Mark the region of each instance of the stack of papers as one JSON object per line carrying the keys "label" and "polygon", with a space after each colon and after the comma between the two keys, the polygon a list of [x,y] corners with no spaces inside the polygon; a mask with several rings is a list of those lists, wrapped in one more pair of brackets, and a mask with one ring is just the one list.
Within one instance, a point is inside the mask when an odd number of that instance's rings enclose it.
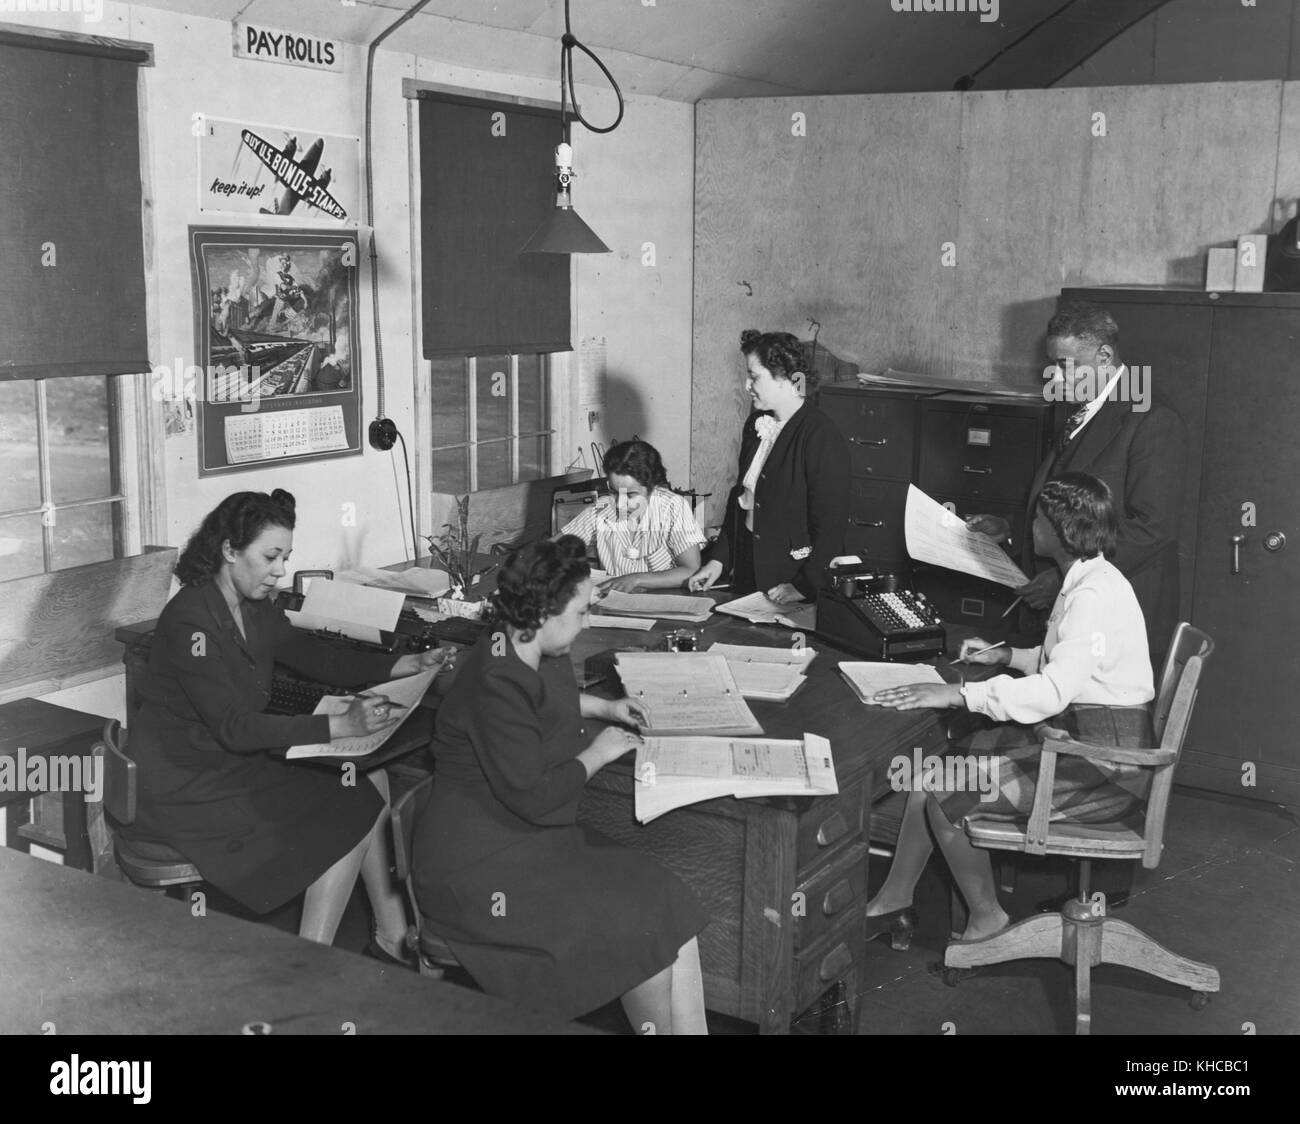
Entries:
{"label": "stack of papers", "polygon": [[707,620],[714,608],[714,601],[710,597],[664,594],[632,594],[611,590],[597,602],[600,615],[607,615],[665,619],[693,623],[701,623]]}
{"label": "stack of papers", "polygon": [[811,648],[802,647],[788,648],[726,644],[718,643],[709,648],[709,654],[723,654],[744,698],[784,703],[807,681],[804,671],[816,654]]}
{"label": "stack of papers", "polygon": [[436,568],[414,566],[404,571],[392,571],[363,567],[337,572],[334,580],[345,583],[365,585],[381,589],[399,592],[412,597],[435,599],[444,595],[450,590],[450,578],[446,572]]}
{"label": "stack of papers", "polygon": [[807,602],[779,604],[769,599],[762,592],[756,592],[715,607],[718,612],[742,618],[752,623],[769,624],[779,624],[792,629],[813,629],[815,622],[815,605]]}
{"label": "stack of papers", "polygon": [[728,795],[742,798],[781,795],[827,795],[839,792],[829,740],[806,732],[803,741],[783,740],[710,738],[648,738],[637,751],[635,771],[635,814],[639,822],[647,823],[671,809]]}
{"label": "stack of papers", "polygon": [[933,666],[922,664],[917,665],[880,662],[846,662],[838,664],[840,672],[863,703],[874,705],[873,700],[876,693],[887,688],[919,683],[942,684],[946,682]]}
{"label": "stack of papers", "polygon": [[761,735],[763,730],[745,701],[724,656],[711,653],[660,653],[618,652],[615,658],[616,668],[628,696],[637,699],[648,711],[649,723],[644,732],[647,736],[730,735]]}

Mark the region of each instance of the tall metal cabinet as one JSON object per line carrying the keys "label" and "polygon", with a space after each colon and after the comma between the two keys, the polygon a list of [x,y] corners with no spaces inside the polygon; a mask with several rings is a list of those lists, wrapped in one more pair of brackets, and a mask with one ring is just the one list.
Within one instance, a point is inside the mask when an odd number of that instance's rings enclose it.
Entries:
{"label": "tall metal cabinet", "polygon": [[1300,507],[1300,294],[1228,293],[1150,289],[1064,289],[1063,298],[1090,300],[1110,308],[1120,327],[1119,353],[1127,363],[1150,366],[1155,397],[1176,409],[1189,431],[1190,455],[1181,539],[1183,616],[1215,638],[1216,650],[1201,686],[1178,781],[1228,793],[1290,803],[1300,802],[1300,595],[1297,591]]}

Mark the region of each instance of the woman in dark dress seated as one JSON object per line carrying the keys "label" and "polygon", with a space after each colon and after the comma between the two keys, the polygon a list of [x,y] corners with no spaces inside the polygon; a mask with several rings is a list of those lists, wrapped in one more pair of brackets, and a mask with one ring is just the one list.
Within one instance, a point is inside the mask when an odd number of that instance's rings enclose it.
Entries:
{"label": "woman in dark dress seated", "polygon": [[[1023,678],[1004,675],[962,685],[911,684],[878,692],[875,702],[901,709],[963,706],[1000,723],[962,740],[961,753],[974,755],[981,771],[979,780],[964,778],[964,791],[923,791],[914,778],[889,876],[868,906],[868,938],[890,931],[894,948],[906,948],[915,923],[910,906],[915,888],[936,840],[971,911],[963,941],[991,938],[1011,920],[998,903],[989,853],[969,843],[962,826],[966,816],[1013,821],[1029,817],[1034,798],[1044,727],[1055,727],[1084,742],[1134,748],[1153,744],[1149,702],[1155,697],[1144,619],[1129,581],[1105,556],[1114,552],[1117,526],[1109,486],[1094,476],[1072,472],[1043,486],[1032,529],[1036,554],[1054,559],[1064,576],[1040,649],[999,648],[973,655],[989,646],[980,638],[962,641],[961,658],[973,663],[1012,666]],[[1117,820],[1140,810],[1150,783],[1150,770],[1062,755],[1057,762],[1052,799],[1052,819],[1082,823]]]}
{"label": "woman in dark dress seated", "polygon": [[[465,657],[438,713],[433,794],[414,831],[413,858],[415,889],[425,926],[446,940],[464,967],[485,991],[574,1018],[620,997],[635,1032],[706,1033],[697,935],[708,921],[692,892],[657,862],[575,823],[584,784],[597,770],[635,749],[641,739],[626,726],[644,725],[644,711],[632,700],[607,701],[578,691],[568,651],[586,623],[593,587],[583,543],[573,535],[526,546],[507,559],[493,601],[498,629],[484,635]],[[587,726],[592,719],[621,724],[596,731]]]}
{"label": "woman in dark dress seated", "polygon": [[271,598],[292,551],[295,505],[291,494],[277,489],[273,494],[242,492],[228,497],[204,519],[177,561],[176,576],[183,587],[164,608],[154,633],[147,676],[139,687],[141,706],[130,718],[129,753],[139,766],[138,818],[121,832],[138,843],[165,842],[197,867],[205,880],[256,914],[268,913],[306,891],[299,935],[323,943],[331,943],[360,871],[373,908],[376,932],[369,953],[381,959],[401,959],[407,924],[401,897],[391,878],[385,827],[387,820],[386,777],[380,769],[369,774],[373,782],[345,783],[338,772],[269,757],[270,749],[374,733],[396,723],[397,717],[382,697],[356,697],[343,715],[282,716],[265,713],[276,660],[311,678],[342,685],[389,679],[443,664],[442,651],[402,656],[345,652],[292,626]]}

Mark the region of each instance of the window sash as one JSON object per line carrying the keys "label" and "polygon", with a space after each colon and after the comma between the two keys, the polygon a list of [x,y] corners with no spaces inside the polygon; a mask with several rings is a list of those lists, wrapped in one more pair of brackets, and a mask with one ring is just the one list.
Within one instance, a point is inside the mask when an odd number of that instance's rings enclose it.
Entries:
{"label": "window sash", "polygon": [[[510,484],[520,483],[520,446],[522,441],[546,437],[548,453],[556,431],[553,425],[521,430],[519,414],[519,354],[510,354],[509,359],[509,412],[507,433],[502,436],[479,438],[478,390],[479,360],[488,356],[464,356],[464,374],[466,390],[466,409],[468,416],[468,438],[463,441],[430,445],[430,452],[437,453],[464,450],[468,455],[468,476],[466,492],[479,491],[479,450],[508,444]],[[539,414],[544,418],[550,418],[551,394],[551,366],[548,355],[540,354],[539,359],[543,391]],[[549,473],[549,466],[545,466],[544,475]],[[436,489],[439,483],[436,479],[433,483]]]}

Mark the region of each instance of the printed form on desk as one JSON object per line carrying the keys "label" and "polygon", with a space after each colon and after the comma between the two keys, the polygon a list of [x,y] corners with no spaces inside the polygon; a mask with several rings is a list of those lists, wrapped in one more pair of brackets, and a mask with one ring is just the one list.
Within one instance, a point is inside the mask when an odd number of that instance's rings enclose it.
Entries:
{"label": "printed form on desk", "polygon": [[724,656],[707,653],[620,653],[615,656],[617,670],[628,696],[639,700],[649,712],[649,724],[645,736],[726,735],[760,735],[764,731],[750,710]]}
{"label": "printed form on desk", "polygon": [[766,739],[739,739],[708,737],[648,738],[638,750],[635,769],[635,808],[638,821],[645,823],[674,808],[727,795],[743,798],[784,795],[829,795],[839,792],[830,743],[826,738],[806,732],[803,741]]}

